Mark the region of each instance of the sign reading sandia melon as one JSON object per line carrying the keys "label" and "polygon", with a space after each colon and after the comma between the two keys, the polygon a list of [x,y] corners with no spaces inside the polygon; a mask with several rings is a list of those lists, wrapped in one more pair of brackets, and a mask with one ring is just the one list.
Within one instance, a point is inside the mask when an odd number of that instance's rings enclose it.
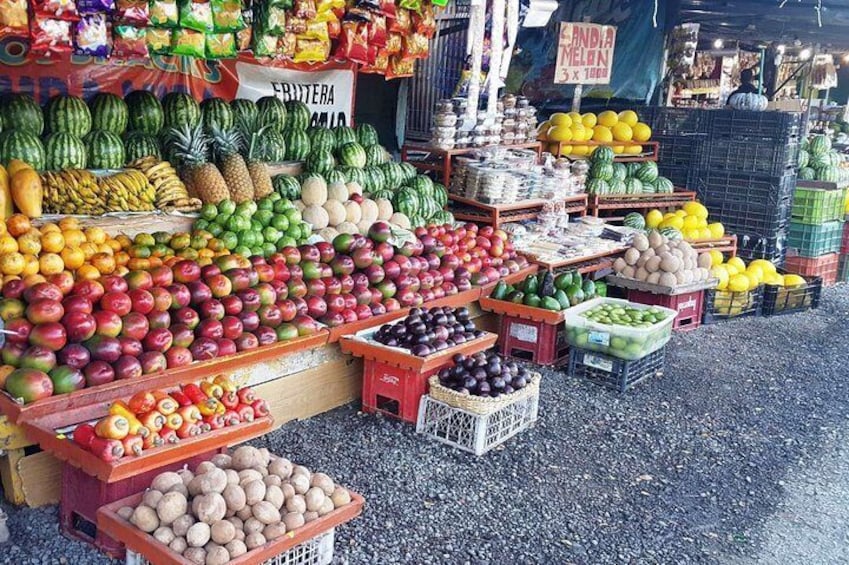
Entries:
{"label": "sign reading sandia melon", "polygon": [[611,80],[614,50],[616,38],[616,28],[611,26],[583,23],[561,22],[558,45],[554,79],[554,84],[609,84]]}

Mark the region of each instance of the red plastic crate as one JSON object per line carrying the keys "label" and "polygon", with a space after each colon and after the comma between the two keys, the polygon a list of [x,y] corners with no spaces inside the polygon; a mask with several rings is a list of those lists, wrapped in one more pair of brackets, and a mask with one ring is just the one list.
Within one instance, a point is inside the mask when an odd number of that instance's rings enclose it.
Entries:
{"label": "red plastic crate", "polygon": [[442,366],[421,372],[402,368],[375,360],[365,359],[364,368],[362,403],[363,411],[371,413],[377,412],[400,419],[405,422],[416,423],[421,398],[427,391],[427,382],[429,377],[439,371]]}
{"label": "red plastic crate", "polygon": [[688,331],[698,328],[701,324],[704,307],[704,290],[697,291],[675,295],[668,295],[654,294],[649,292],[629,289],[628,294],[628,300],[640,304],[660,306],[674,310],[678,313],[673,323],[673,330]]}
{"label": "red plastic crate", "polygon": [[786,258],[784,266],[784,270],[790,273],[794,273],[806,277],[821,277],[823,282],[823,286],[832,286],[837,282],[837,278],[839,265],[839,256],[836,252],[815,258],[809,258],[797,256],[791,256]]}
{"label": "red plastic crate", "polygon": [[177,470],[186,464],[193,466],[214,456],[218,451],[211,452],[145,472],[118,482],[106,483],[67,463],[63,463],[61,496],[59,511],[59,526],[63,535],[92,544],[113,559],[123,560],[125,555],[125,545],[98,531],[96,512],[101,506],[144,490],[149,487],[153,478],[161,472]]}
{"label": "red plastic crate", "polygon": [[845,222],[844,224],[841,245],[841,249],[840,251],[841,255],[849,254],[849,222]]}
{"label": "red plastic crate", "polygon": [[499,350],[503,356],[529,361],[539,365],[547,366],[551,365],[556,366],[568,364],[569,359],[565,325],[561,323],[556,325],[543,322],[509,316],[502,316],[500,320],[500,327],[498,343]]}

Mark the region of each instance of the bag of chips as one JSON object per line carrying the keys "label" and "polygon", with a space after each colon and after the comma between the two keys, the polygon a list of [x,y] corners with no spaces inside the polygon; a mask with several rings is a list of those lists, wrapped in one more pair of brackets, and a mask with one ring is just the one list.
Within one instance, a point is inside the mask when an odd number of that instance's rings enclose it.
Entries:
{"label": "bag of chips", "polygon": [[380,4],[380,0],[353,0],[353,7],[371,12],[380,12],[381,9]]}
{"label": "bag of chips", "polygon": [[168,28],[164,28],[148,27],[146,33],[145,38],[149,54],[167,54],[170,52],[172,40],[172,29]]}
{"label": "bag of chips", "polygon": [[211,0],[213,23],[213,28],[216,33],[234,32],[243,29],[246,25],[242,15],[241,2],[238,0]]}
{"label": "bag of chips", "polygon": [[380,0],[380,12],[388,18],[396,18],[396,6],[393,0]]}
{"label": "bag of chips", "polygon": [[0,37],[12,36],[25,37],[29,35],[29,22],[28,5],[26,0],[4,0],[0,2]]}
{"label": "bag of chips", "polygon": [[149,20],[152,25],[160,27],[178,27],[179,13],[176,0],[152,0],[149,5]]}
{"label": "bag of chips", "polygon": [[144,26],[148,25],[150,21],[148,3],[146,0],[117,0],[116,5],[116,21],[126,24],[133,24],[139,26]]}
{"label": "bag of chips", "polygon": [[359,72],[369,74],[376,74],[385,75],[388,65],[389,55],[384,49],[378,48],[375,46],[369,46],[369,57],[370,61],[368,65],[361,67]]}
{"label": "bag of chips", "polygon": [[292,33],[298,35],[306,32],[308,24],[306,20],[302,18],[298,18],[290,15],[287,19],[286,24],[286,33]]}
{"label": "bag of chips", "polygon": [[410,13],[408,10],[401,8],[397,8],[396,11],[395,18],[389,21],[389,31],[391,32],[405,34],[411,31],[411,18]]}
{"label": "bag of chips", "polygon": [[33,13],[44,17],[75,20],[79,15],[75,0],[36,0],[32,3],[33,9]]}
{"label": "bag of chips", "polygon": [[72,22],[65,20],[46,18],[36,15],[32,22],[30,51],[37,56],[48,56],[57,55],[61,53],[72,51]]}
{"label": "bag of chips", "polygon": [[370,45],[375,45],[379,47],[384,47],[387,42],[387,36],[386,17],[381,14],[372,14],[371,21],[368,25],[368,40]]}
{"label": "bag of chips", "polygon": [[303,33],[299,34],[299,39],[311,39],[329,42],[329,36],[326,23],[320,22],[311,22],[307,24],[306,29]]}
{"label": "bag of chips", "polygon": [[278,52],[282,58],[293,59],[297,49],[297,37],[295,33],[288,32],[278,40]]}
{"label": "bag of chips", "polygon": [[146,61],[149,57],[149,53],[146,40],[147,28],[131,26],[132,25],[115,25],[113,28],[113,43],[112,56],[124,60],[138,62]]}
{"label": "bag of chips", "polygon": [[357,21],[347,15],[341,26],[341,32],[339,38],[339,43],[334,55],[339,58],[362,64],[367,64],[368,60],[368,24],[363,22]]}
{"label": "bag of chips", "polygon": [[76,53],[84,55],[88,55],[96,57],[108,57],[111,51],[111,41],[110,27],[107,21],[105,14],[92,14],[82,16],[79,22],[77,22],[75,31]]}
{"label": "bag of chips", "polygon": [[286,10],[290,10],[293,6],[293,0],[270,0],[266,2],[268,5],[277,7]]}
{"label": "bag of chips", "polygon": [[397,54],[401,52],[403,48],[402,35],[395,33],[389,33],[387,39],[386,44],[384,48],[389,55]]}
{"label": "bag of chips", "polygon": [[115,0],[77,0],[77,8],[80,14],[92,14],[100,12],[106,13],[110,15],[115,12]]}
{"label": "bag of chips", "polygon": [[238,51],[246,51],[250,49],[252,40],[253,30],[252,22],[253,20],[251,10],[244,10],[242,13],[242,18],[245,23],[245,27],[236,32],[236,40]]}
{"label": "bag of chips", "polygon": [[223,33],[219,34],[207,34],[205,39],[206,51],[206,58],[211,59],[234,58],[237,54],[235,37],[233,33]]}
{"label": "bag of chips", "polygon": [[409,77],[413,76],[415,60],[406,60],[400,55],[389,56],[389,63],[385,74],[386,80]]}
{"label": "bag of chips", "polygon": [[429,3],[422,7],[421,13],[412,13],[412,22],[414,31],[430,38],[435,34],[436,28],[436,22],[432,7]]}
{"label": "bag of chips", "polygon": [[287,13],[282,7],[267,5],[256,5],[256,25],[260,33],[268,35],[279,36],[283,35],[287,30]]}
{"label": "bag of chips", "polygon": [[175,29],[172,35],[171,54],[176,55],[182,55],[200,58],[204,58],[206,53],[205,44],[205,34],[196,30],[188,29]]}
{"label": "bag of chips", "polygon": [[326,41],[314,39],[310,39],[298,37],[294,55],[291,59],[296,63],[317,63],[326,61],[329,55],[330,49],[330,44],[329,39]]}
{"label": "bag of chips", "polygon": [[334,17],[335,18],[327,22],[327,26],[328,36],[332,39],[336,39],[340,36],[341,32],[341,23],[339,19]]}
{"label": "bag of chips", "polygon": [[316,5],[314,0],[294,0],[294,13],[295,17],[307,20],[311,20],[315,18],[317,14]]}
{"label": "bag of chips", "polygon": [[211,5],[209,1],[195,0],[183,0],[180,5],[179,16],[179,21],[180,27],[200,32],[209,32],[213,31],[213,22]]}
{"label": "bag of chips", "polygon": [[403,48],[401,56],[406,59],[419,59],[427,57],[429,50],[429,40],[424,35],[415,33],[402,37]]}
{"label": "bag of chips", "polygon": [[[421,0],[400,0],[398,4],[400,8],[416,12],[420,11],[421,7]],[[390,67],[393,65],[390,61]]]}
{"label": "bag of chips", "polygon": [[277,36],[254,33],[252,48],[255,57],[270,57],[277,54],[277,48],[278,40]]}

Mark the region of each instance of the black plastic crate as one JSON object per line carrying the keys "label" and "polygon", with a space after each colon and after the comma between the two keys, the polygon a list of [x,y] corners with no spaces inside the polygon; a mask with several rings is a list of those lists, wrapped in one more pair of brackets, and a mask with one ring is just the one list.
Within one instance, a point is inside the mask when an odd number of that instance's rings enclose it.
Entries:
{"label": "black plastic crate", "polygon": [[699,154],[699,169],[703,170],[722,171],[733,173],[750,173],[782,177],[791,175],[795,176],[795,168],[797,163],[800,144],[797,137],[784,143],[754,143],[747,141],[713,139],[702,144]]}
{"label": "black plastic crate", "polygon": [[742,200],[720,199],[710,197],[699,199],[709,209],[711,220],[723,222],[727,232],[732,233],[746,232],[771,236],[782,230],[786,231],[786,227],[789,221],[792,208],[792,200],[788,197],[776,203],[764,203],[754,200]]}
{"label": "black plastic crate", "polygon": [[775,144],[783,144],[793,138],[797,138],[801,135],[802,115],[798,113],[771,111],[762,112],[741,110],[722,109],[710,111],[705,117],[706,123],[705,131],[709,134],[711,139],[761,140],[771,142]]}
{"label": "black plastic crate", "polygon": [[689,188],[691,179],[691,168],[687,165],[671,165],[667,162],[662,160],[658,162],[658,170],[660,175],[669,179],[675,187],[684,188]]}
{"label": "black plastic crate", "polygon": [[638,360],[623,360],[612,356],[573,347],[570,348],[569,365],[569,374],[618,391],[623,392],[649,377],[663,375],[666,346]]}
{"label": "black plastic crate", "polygon": [[787,252],[786,233],[781,233],[777,235],[768,236],[755,234],[742,234],[738,233],[738,244],[737,255],[746,262],[756,259],[765,259],[771,262],[778,267],[783,266],[785,261]]}
{"label": "black plastic crate", "polygon": [[796,313],[818,308],[821,295],[823,281],[821,277],[806,278],[807,284],[789,288],[771,285],[766,285],[764,289],[762,312],[763,316],[769,316]]}
{"label": "black plastic crate", "polygon": [[650,123],[652,130],[653,136],[680,136],[690,134],[704,134],[707,123],[705,119],[708,115],[708,111],[700,109],[665,107],[660,107],[655,109],[653,119]]}
{"label": "black plastic crate", "polygon": [[670,165],[675,166],[685,166],[689,168],[695,168],[699,161],[699,157],[702,145],[706,137],[704,134],[695,134],[674,136],[670,135],[653,135],[651,140],[659,142],[658,159],[658,166]]}
{"label": "black plastic crate", "polygon": [[750,291],[734,292],[723,290],[705,289],[704,304],[703,324],[710,324],[728,320],[761,315],[763,300],[763,284]]}
{"label": "black plastic crate", "polygon": [[783,175],[767,175],[737,171],[698,168],[692,172],[692,189],[696,191],[700,200],[710,200],[714,202],[726,200],[736,200],[756,202],[767,207],[775,206],[787,198],[792,197],[796,182],[796,170],[789,170]]}

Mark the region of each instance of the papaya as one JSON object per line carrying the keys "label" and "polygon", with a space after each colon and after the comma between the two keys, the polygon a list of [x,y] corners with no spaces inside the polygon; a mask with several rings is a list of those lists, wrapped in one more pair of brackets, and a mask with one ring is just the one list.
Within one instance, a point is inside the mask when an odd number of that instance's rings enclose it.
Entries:
{"label": "papaya", "polygon": [[28,163],[18,159],[11,159],[8,164],[7,167],[8,176],[11,178],[15,176],[17,172],[28,169],[33,169]]}
{"label": "papaya", "polygon": [[40,177],[36,171],[32,169],[19,170],[19,171],[12,176],[11,185],[11,193],[14,204],[20,212],[30,218],[36,218],[42,216],[43,188]]}
{"label": "papaya", "polygon": [[9,174],[5,168],[0,164],[0,211],[4,220],[10,217],[14,212],[14,204],[11,194]]}

